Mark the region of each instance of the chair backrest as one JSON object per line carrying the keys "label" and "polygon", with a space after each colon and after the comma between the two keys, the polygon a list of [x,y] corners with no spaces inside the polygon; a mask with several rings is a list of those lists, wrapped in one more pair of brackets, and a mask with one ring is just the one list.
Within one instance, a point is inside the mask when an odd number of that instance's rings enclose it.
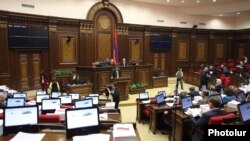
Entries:
{"label": "chair backrest", "polygon": [[40,122],[51,123],[60,123],[60,116],[58,115],[50,115],[43,114],[39,115]]}
{"label": "chair backrest", "polygon": [[209,120],[208,125],[218,125],[222,123],[224,119],[233,118],[235,118],[237,116],[233,113],[229,113],[225,115],[215,116],[211,117]]}

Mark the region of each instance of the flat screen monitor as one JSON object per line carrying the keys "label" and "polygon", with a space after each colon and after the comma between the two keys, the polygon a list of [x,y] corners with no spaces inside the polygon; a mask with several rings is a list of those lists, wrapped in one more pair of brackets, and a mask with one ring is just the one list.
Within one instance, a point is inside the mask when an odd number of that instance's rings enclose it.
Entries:
{"label": "flat screen monitor", "polygon": [[148,100],[149,99],[149,95],[148,92],[142,92],[144,93],[139,93],[139,99],[142,100]]}
{"label": "flat screen monitor", "polygon": [[243,123],[249,123],[250,119],[250,100],[249,102],[238,104],[238,106],[237,106],[240,117]]}
{"label": "flat screen monitor", "polygon": [[36,98],[36,103],[41,104],[43,98],[44,99],[49,99],[51,97],[48,95],[45,94],[41,95],[37,95]]}
{"label": "flat screen monitor", "polygon": [[89,94],[89,96],[98,96],[99,98],[99,94],[97,93],[91,93],[93,94]]}
{"label": "flat screen monitor", "polygon": [[156,100],[156,103],[158,106],[166,104],[165,103],[165,101],[164,94],[160,94],[155,96]]}
{"label": "flat screen monitor", "polygon": [[48,93],[45,91],[36,91],[36,95],[46,95]]}
{"label": "flat screen monitor", "polygon": [[165,91],[158,91],[157,94],[160,95],[158,94],[163,94],[166,99],[167,96]]}
{"label": "flat screen monitor", "polygon": [[21,97],[25,98],[25,101],[27,97],[27,93],[14,93],[13,96],[14,98]]}
{"label": "flat screen monitor", "polygon": [[69,109],[66,109],[66,113],[65,117],[66,121],[66,134],[67,138],[71,138],[74,136],[81,135],[85,135],[89,134],[98,133],[100,132],[100,126],[99,115],[99,111],[97,107],[92,107],[90,108]]}
{"label": "flat screen monitor", "polygon": [[72,104],[72,96],[70,95],[62,95],[64,96],[59,96],[59,97],[61,100],[61,104]]}
{"label": "flat screen monitor", "polygon": [[86,96],[85,99],[90,99],[90,97],[93,101],[93,103],[94,105],[98,105],[99,99],[99,97],[97,96]]}
{"label": "flat screen monitor", "polygon": [[52,92],[51,97],[54,98],[59,98],[57,97],[61,96],[61,92]]}
{"label": "flat screen monitor", "polygon": [[80,99],[80,94],[78,93],[69,93],[71,94],[68,94],[72,96],[72,100],[76,100]]}
{"label": "flat screen monitor", "polygon": [[60,109],[61,99],[59,98],[55,98],[51,99],[42,99],[42,104],[41,108],[42,110],[42,114],[50,113],[54,113],[56,109]]}
{"label": "flat screen monitor", "polygon": [[36,105],[31,105],[33,106],[11,107],[4,108],[4,112],[3,129],[3,134],[5,135],[10,134],[14,134],[20,132],[18,131],[29,132],[38,132],[38,125],[37,127],[38,121],[38,117],[39,113],[38,108]]}
{"label": "flat screen monitor", "polygon": [[93,100],[91,99],[85,99],[81,100],[75,101],[75,108],[84,108],[93,107]]}
{"label": "flat screen monitor", "polygon": [[16,97],[18,98],[8,98],[7,100],[6,107],[14,107],[25,106],[25,98],[21,97]]}
{"label": "flat screen monitor", "polygon": [[244,102],[246,98],[246,95],[244,91],[240,91],[236,92],[236,97],[239,102]]}
{"label": "flat screen monitor", "polygon": [[191,107],[192,107],[192,100],[191,96],[189,96],[181,98],[181,101],[182,109],[185,110]]}

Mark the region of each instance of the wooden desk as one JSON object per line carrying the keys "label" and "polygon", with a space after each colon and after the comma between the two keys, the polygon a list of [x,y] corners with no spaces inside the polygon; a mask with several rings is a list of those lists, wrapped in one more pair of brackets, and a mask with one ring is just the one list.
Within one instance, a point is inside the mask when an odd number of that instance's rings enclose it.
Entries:
{"label": "wooden desk", "polygon": [[121,77],[119,78],[113,79],[112,82],[115,82],[117,85],[117,87],[120,93],[120,100],[128,100],[129,86],[129,85],[131,81],[129,77]]}
{"label": "wooden desk", "polygon": [[167,87],[168,85],[168,77],[166,76],[161,76],[157,77],[153,77],[153,88],[163,87]]}
{"label": "wooden desk", "polygon": [[92,83],[88,83],[88,84],[71,85],[67,87],[67,93],[79,93],[80,95],[80,97],[90,95],[88,94],[93,93],[93,85]]}
{"label": "wooden desk", "polygon": [[147,117],[145,117],[143,113],[143,108],[144,110],[145,105],[148,105],[146,104],[141,102],[141,100],[137,99],[136,100],[136,110],[137,108],[136,115],[136,121],[140,122],[139,123],[143,122],[143,124],[146,120],[147,122]]}
{"label": "wooden desk", "polygon": [[150,107],[150,117],[149,128],[152,132],[154,134],[156,133],[157,127],[157,121],[159,114],[164,112],[164,111],[173,109],[174,108],[170,107],[167,105],[166,104],[161,106],[158,106],[154,104],[151,104]]}
{"label": "wooden desk", "polygon": [[[44,141],[74,141],[71,139],[67,139],[66,136],[66,131],[65,133],[53,132],[39,132],[42,133],[46,133],[43,139],[41,140]],[[7,136],[1,136],[0,139],[2,141],[8,141],[14,137],[16,135],[9,135]],[[110,141],[113,141],[112,132],[107,132],[107,130],[101,130],[101,133],[108,134],[110,134]],[[137,129],[135,129],[137,140],[137,141],[141,141],[139,134]],[[23,139],[26,140],[30,140],[28,139]]]}

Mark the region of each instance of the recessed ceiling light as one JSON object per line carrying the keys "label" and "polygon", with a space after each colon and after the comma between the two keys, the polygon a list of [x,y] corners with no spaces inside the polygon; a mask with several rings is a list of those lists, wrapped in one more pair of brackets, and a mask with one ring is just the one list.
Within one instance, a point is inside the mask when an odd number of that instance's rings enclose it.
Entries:
{"label": "recessed ceiling light", "polygon": [[165,0],[169,3],[171,1],[169,0]]}
{"label": "recessed ceiling light", "polygon": [[242,13],[238,12],[235,14],[239,15]]}
{"label": "recessed ceiling light", "polygon": [[198,0],[195,2],[200,3],[200,1]]}
{"label": "recessed ceiling light", "polygon": [[184,0],[180,1],[183,3],[184,3]]}
{"label": "recessed ceiling light", "polygon": [[223,16],[223,14],[219,14],[219,16]]}
{"label": "recessed ceiling light", "polygon": [[216,2],[216,0],[213,0],[213,2]]}

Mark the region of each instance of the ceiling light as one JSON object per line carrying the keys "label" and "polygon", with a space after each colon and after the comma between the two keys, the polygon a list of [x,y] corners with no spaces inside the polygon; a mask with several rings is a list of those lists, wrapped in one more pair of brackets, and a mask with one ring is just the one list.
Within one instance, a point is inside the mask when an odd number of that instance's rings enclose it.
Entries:
{"label": "ceiling light", "polygon": [[223,14],[219,14],[219,16],[223,16]]}
{"label": "ceiling light", "polygon": [[180,1],[183,3],[184,3],[184,0]]}
{"label": "ceiling light", "polygon": [[169,0],[165,0],[169,3],[171,1]]}
{"label": "ceiling light", "polygon": [[198,0],[195,2],[200,3],[200,1]]}
{"label": "ceiling light", "polygon": [[213,2],[216,2],[216,0],[213,0]]}
{"label": "ceiling light", "polygon": [[239,15],[242,13],[238,12],[235,14]]}

